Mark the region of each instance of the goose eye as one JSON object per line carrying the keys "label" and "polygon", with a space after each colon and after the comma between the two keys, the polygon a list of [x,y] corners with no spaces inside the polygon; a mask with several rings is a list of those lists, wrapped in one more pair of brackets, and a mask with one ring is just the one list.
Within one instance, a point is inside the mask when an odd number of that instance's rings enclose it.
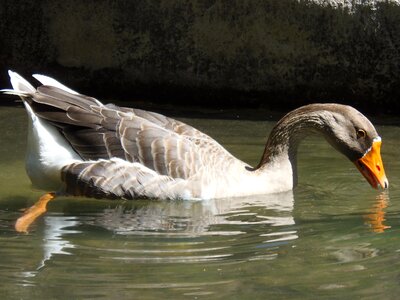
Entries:
{"label": "goose eye", "polygon": [[366,133],[365,130],[361,129],[358,129],[357,132],[357,138],[364,138],[366,137]]}

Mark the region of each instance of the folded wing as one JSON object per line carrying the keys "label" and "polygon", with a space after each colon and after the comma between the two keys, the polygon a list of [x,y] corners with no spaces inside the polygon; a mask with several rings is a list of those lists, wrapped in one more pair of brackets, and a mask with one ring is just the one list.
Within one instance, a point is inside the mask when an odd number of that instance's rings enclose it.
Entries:
{"label": "folded wing", "polygon": [[103,105],[96,99],[68,91],[52,86],[40,86],[35,93],[30,94],[27,100],[37,116],[50,122],[56,126],[72,146],[75,151],[86,161],[117,158],[133,163],[138,163],[162,175],[177,178],[187,179],[211,167],[215,167],[216,162],[234,160],[233,156],[214,140],[207,135],[186,124],[159,114],[142,110],[119,107],[112,104]]}

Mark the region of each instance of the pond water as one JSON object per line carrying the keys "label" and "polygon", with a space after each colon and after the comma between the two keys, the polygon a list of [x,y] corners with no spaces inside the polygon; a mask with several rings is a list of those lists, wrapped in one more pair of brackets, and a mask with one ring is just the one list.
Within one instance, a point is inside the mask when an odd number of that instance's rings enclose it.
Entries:
{"label": "pond water", "polygon": [[[14,231],[15,220],[21,215],[21,210],[33,204],[44,192],[32,190],[24,169],[26,118],[23,108],[0,107],[0,286],[4,299],[218,299],[302,299],[307,298],[352,299],[356,297],[366,299],[396,299],[400,292],[400,227],[399,144],[400,128],[393,126],[377,126],[383,140],[382,154],[390,186],[389,191],[383,192],[372,189],[353,165],[318,137],[307,138],[299,149],[299,186],[292,192],[280,194],[206,201],[116,201],[61,197],[49,203],[48,212],[34,223],[29,234],[19,234]],[[249,163],[256,164],[260,157],[266,137],[275,122],[213,119],[182,119],[214,137],[231,152]]]}

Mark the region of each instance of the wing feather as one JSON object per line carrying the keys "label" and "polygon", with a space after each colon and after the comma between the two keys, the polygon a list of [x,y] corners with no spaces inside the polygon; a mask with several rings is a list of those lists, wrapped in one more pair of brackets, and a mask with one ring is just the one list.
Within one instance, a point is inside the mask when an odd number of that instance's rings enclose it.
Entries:
{"label": "wing feather", "polygon": [[176,198],[188,182],[180,179],[174,179],[168,176],[160,175],[153,171],[137,163],[130,163],[120,159],[113,159],[109,160],[103,160],[69,164],[62,169],[62,180],[65,185],[65,192],[67,195],[93,197],[96,198],[108,198],[112,199],[119,198],[133,199],[139,197],[158,198],[161,194],[165,198]]}
{"label": "wing feather", "polygon": [[102,105],[96,99],[50,86],[40,86],[36,92],[30,95],[30,101],[35,112],[41,117],[56,125],[78,154],[85,160],[92,160],[118,158],[134,163],[139,162],[144,166],[162,175],[178,178],[186,179],[197,174],[203,167],[214,163],[214,156],[222,157],[222,161],[233,158],[221,145],[207,135],[180,121],[159,114],[138,109],[131,109],[117,106],[112,104]]}

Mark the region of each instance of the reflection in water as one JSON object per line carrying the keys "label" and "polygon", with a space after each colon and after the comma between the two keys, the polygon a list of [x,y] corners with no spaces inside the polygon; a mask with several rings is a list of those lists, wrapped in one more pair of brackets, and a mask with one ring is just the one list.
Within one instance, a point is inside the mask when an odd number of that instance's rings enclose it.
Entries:
{"label": "reflection in water", "polygon": [[[50,261],[53,256],[57,254],[70,255],[70,253],[66,250],[74,248],[76,247],[68,241],[64,236],[69,234],[80,233],[79,231],[73,230],[69,230],[68,228],[78,225],[79,222],[74,217],[70,217],[50,215],[46,215],[44,219],[45,223],[45,227],[43,237],[43,256],[37,267],[34,271],[25,271],[21,273],[22,277],[27,278],[34,277],[46,266],[46,262]],[[24,283],[24,285],[29,285],[32,283],[27,279]]]}
{"label": "reflection in water", "polygon": [[68,227],[72,227],[78,225],[78,221],[74,218],[62,216],[49,216],[45,218],[45,222],[46,226],[44,231],[43,252],[43,259],[37,270],[45,266],[46,261],[50,260],[53,255],[60,254],[71,255],[66,249],[70,249],[75,247],[69,241],[63,238],[64,235],[79,233],[79,231],[73,230],[69,230]]}
{"label": "reflection in water", "polygon": [[105,209],[103,213],[94,220],[94,225],[102,227],[119,234],[157,234],[162,233],[197,236],[198,235],[229,235],[241,233],[236,231],[215,231],[209,226],[227,224],[234,225],[257,224],[268,224],[272,226],[277,226],[294,225],[294,220],[292,215],[293,205],[293,194],[291,190],[290,192],[268,195],[236,198],[216,199],[204,201],[155,201],[141,206],[137,206],[131,209],[127,209],[121,206],[111,209]]}
{"label": "reflection in water", "polygon": [[385,217],[385,209],[387,208],[389,199],[389,195],[387,191],[381,193],[376,197],[376,201],[373,205],[369,214],[364,215],[365,221],[366,219],[366,224],[368,224],[373,232],[380,233],[384,232],[386,228],[387,229],[391,227],[390,226],[384,225]]}
{"label": "reflection in water", "polygon": [[[212,236],[232,236],[246,233],[246,226],[256,224],[267,225],[269,229],[258,234],[262,239],[257,247],[259,249],[273,247],[286,243],[297,238],[297,234],[295,230],[282,227],[294,225],[294,220],[292,215],[293,205],[293,195],[291,191],[286,193],[239,198],[217,199],[206,201],[148,201],[144,203],[126,202],[126,206],[120,205],[115,208],[108,208],[89,217],[81,218],[48,215],[44,216],[45,224],[43,246],[43,258],[39,265],[38,271],[56,254],[71,254],[67,251],[77,246],[67,239],[68,235],[80,232],[72,229],[73,227],[88,225],[103,228],[115,234],[128,236],[132,235],[145,237],[151,235],[172,238]],[[233,255],[227,250],[230,246],[201,248],[197,242],[193,242],[191,247],[179,250],[159,249],[144,249],[120,248],[114,243],[110,249],[103,248],[102,251],[118,252],[120,254],[111,258],[115,259],[142,261],[161,260],[165,262],[188,262],[221,259]],[[267,255],[259,255],[252,259],[270,259],[276,256],[275,252]],[[270,229],[278,226],[282,228],[278,230]],[[222,249],[222,253],[213,253]],[[176,256],[180,250],[182,255]]]}

